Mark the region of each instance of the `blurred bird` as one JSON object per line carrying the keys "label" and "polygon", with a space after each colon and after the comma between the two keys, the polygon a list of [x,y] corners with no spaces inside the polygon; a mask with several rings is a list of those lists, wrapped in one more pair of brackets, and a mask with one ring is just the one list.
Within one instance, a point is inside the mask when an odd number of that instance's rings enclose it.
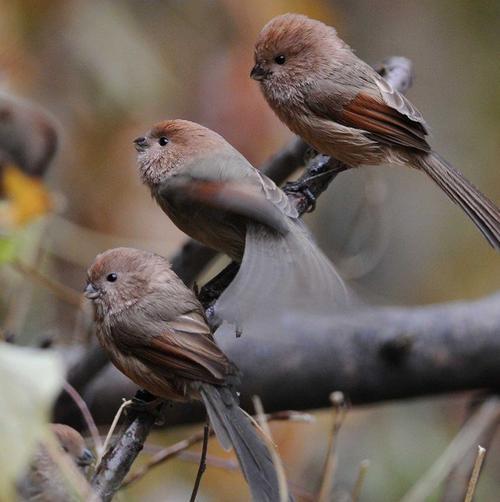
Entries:
{"label": "blurred bird", "polygon": [[29,176],[40,177],[44,175],[55,155],[59,143],[54,120],[48,114],[32,104],[21,100],[0,91],[0,164],[14,164]]}
{"label": "blurred bird", "polygon": [[[79,500],[71,495],[64,478],[59,469],[43,446],[40,446],[31,463],[28,472],[18,485],[19,500],[26,501],[49,502],[68,502]],[[94,456],[86,446],[83,437],[75,430],[67,425],[59,424],[51,424],[51,428],[61,447],[63,454],[68,455],[78,468],[84,473],[86,469],[94,460]]]}
{"label": "blurred bird", "polygon": [[98,255],[88,272],[85,296],[92,300],[95,308],[98,338],[114,365],[134,382],[156,396],[169,400],[179,401],[202,400],[206,407],[211,424],[222,446],[227,450],[234,447],[243,472],[248,482],[255,501],[279,501],[278,481],[269,450],[255,431],[248,416],[239,408],[232,389],[237,380],[237,370],[218,347],[206,322],[203,309],[195,296],[174,273],[165,259],[155,254],[128,248],[116,248]]}
{"label": "blurred bird", "polygon": [[318,151],[336,158],[351,167],[388,163],[406,165],[422,170],[457,204],[464,210],[494,248],[500,250],[500,209],[471,184],[462,174],[433,151],[427,142],[427,126],[418,110],[374,70],[354,54],[350,47],[338,37],[335,29],[319,21],[295,14],[285,14],[272,19],[261,31],[255,46],[255,65],[249,75],[259,82],[265,98],[278,117],[292,130]]}
{"label": "blurred bird", "polygon": [[57,151],[58,137],[54,120],[44,111],[33,105],[0,91],[0,199],[6,199],[9,203],[0,209],[0,227],[16,227],[44,214],[53,208],[53,200],[43,183],[42,178],[48,170]]}
{"label": "blurred bird", "polygon": [[215,316],[245,330],[245,323],[253,318],[268,315],[275,318],[293,310],[308,312],[329,312],[336,307],[346,305],[349,300],[344,284],[331,263],[315,244],[299,218],[285,193],[256,169],[236,150],[219,135],[203,126],[184,120],[171,120],[156,124],[146,135],[135,140],[141,177],[162,209],[179,228],[195,239],[212,248],[222,251],[241,264],[238,274],[216,303]]}

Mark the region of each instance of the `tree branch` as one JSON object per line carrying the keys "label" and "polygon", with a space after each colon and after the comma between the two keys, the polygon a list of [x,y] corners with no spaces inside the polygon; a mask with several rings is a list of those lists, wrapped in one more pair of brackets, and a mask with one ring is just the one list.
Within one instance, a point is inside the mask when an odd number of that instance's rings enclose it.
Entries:
{"label": "tree branch", "polygon": [[130,469],[131,466],[142,449],[145,441],[155,421],[155,414],[146,412],[139,412],[135,416],[127,425],[115,445],[106,452],[92,480],[92,487],[101,502],[107,502],[111,500],[120,487],[124,478]]}
{"label": "tree branch", "polygon": [[[258,337],[218,338],[218,343],[228,356],[242,370],[241,401],[243,408],[251,409],[251,395],[259,395],[269,412],[285,409],[315,409],[329,406],[328,397],[333,390],[340,390],[356,405],[476,389],[495,388],[500,380],[500,292],[482,299],[470,302],[456,302],[420,307],[382,307],[341,314],[322,319],[290,316],[287,320],[287,330],[282,333],[267,333],[264,329]],[[108,371],[91,384],[86,397],[93,403],[93,409],[101,421],[110,421],[121,397],[133,395],[136,388],[117,371]],[[189,405],[175,405],[169,409],[169,425],[203,420],[202,407],[196,404]]]}

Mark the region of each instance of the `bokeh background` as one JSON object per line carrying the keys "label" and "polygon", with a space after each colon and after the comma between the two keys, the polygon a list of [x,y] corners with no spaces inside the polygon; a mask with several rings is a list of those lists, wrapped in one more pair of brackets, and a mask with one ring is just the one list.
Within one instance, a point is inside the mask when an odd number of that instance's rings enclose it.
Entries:
{"label": "bokeh background", "polygon": [[[358,55],[373,65],[391,55],[403,55],[413,60],[416,78],[409,95],[431,126],[433,146],[494,200],[500,201],[500,99],[498,55],[499,1],[431,0],[395,2],[391,0],[254,0],[250,2],[235,0],[0,0],[0,89],[39,103],[56,118],[62,139],[61,150],[46,180],[58,211],[28,224],[22,260],[78,292],[82,288],[86,267],[99,251],[119,245],[131,245],[171,255],[185,238],[158,209],[137,177],[132,139],[147,130],[155,121],[166,118],[185,118],[203,123],[222,134],[257,166],[292,137],[267,108],[255,82],[249,79],[255,38],[263,24],[275,15],[289,11],[300,12],[333,24]],[[423,175],[403,169],[382,167],[343,173],[321,199],[316,212],[306,218],[322,247],[369,301],[379,304],[420,304],[479,297],[499,288],[500,262],[466,217]],[[362,458],[372,460],[362,501],[396,501],[426,470],[454,436],[463,418],[465,396],[397,403],[352,410],[341,432],[336,487],[349,490]],[[25,343],[35,344],[48,337],[67,345],[86,341],[81,312],[27,276],[7,267],[0,268],[2,327],[15,333]],[[322,411],[314,424],[272,424],[273,431],[293,483],[313,494],[319,481],[330,423],[330,413]],[[196,464],[186,459],[169,462],[123,493],[122,500],[161,501],[186,500],[196,472]],[[200,500],[245,501],[248,496],[239,473],[211,466],[203,480]],[[500,486],[499,445],[494,445],[479,487],[478,500],[495,500]],[[167,444],[188,434],[188,428],[152,435],[151,445]],[[222,455],[213,442],[213,454]]]}

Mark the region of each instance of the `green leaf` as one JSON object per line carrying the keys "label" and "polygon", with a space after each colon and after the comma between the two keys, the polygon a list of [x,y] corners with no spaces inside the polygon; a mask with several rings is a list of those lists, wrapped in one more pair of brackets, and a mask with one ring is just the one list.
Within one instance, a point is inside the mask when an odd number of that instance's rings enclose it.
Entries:
{"label": "green leaf", "polygon": [[7,500],[15,500],[15,482],[27,467],[40,439],[47,433],[47,428],[53,403],[62,388],[64,376],[64,367],[59,357],[51,351],[17,347],[4,343],[0,343],[0,494]]}
{"label": "green leaf", "polygon": [[0,237],[0,265],[6,263],[13,261],[16,258],[18,250],[18,242],[15,236],[10,235],[8,236],[4,236]]}

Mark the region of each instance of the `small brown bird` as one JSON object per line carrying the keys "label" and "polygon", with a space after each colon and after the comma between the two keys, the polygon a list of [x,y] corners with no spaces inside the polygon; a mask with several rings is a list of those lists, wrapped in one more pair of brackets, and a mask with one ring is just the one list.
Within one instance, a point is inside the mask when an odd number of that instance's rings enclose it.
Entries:
{"label": "small brown bird", "polygon": [[[52,502],[69,502],[73,500],[79,500],[71,496],[66,483],[59,469],[42,445],[36,453],[30,465],[28,472],[18,484],[18,491],[19,499],[25,501]],[[94,456],[86,446],[83,438],[75,429],[63,424],[52,424],[51,428],[59,442],[62,449],[84,473],[86,469],[94,460]]]}
{"label": "small brown bird", "polygon": [[335,29],[319,21],[298,14],[285,14],[272,19],[261,31],[255,46],[255,63],[250,76],[259,82],[265,98],[278,117],[295,133],[320,152],[331,156],[352,167],[389,163],[409,166],[422,170],[456,203],[464,210],[494,248],[500,250],[500,209],[480,192],[459,172],[432,150],[427,141],[427,126],[417,109],[369,66],[355,55],[349,46],[338,37]]}
{"label": "small brown bird", "polygon": [[34,105],[0,91],[0,164],[11,163],[19,167],[22,171],[30,176],[39,177],[44,175],[55,155],[58,144],[58,137],[54,119],[47,113]]}
{"label": "small brown bird", "polygon": [[162,209],[179,228],[195,239],[212,248],[222,251],[241,264],[238,274],[219,299],[215,307],[216,316],[245,330],[245,323],[255,317],[284,315],[291,310],[313,313],[330,312],[336,306],[345,306],[349,300],[344,284],[331,263],[314,243],[284,192],[256,169],[236,150],[218,134],[198,124],[183,120],[169,120],[155,125],[146,135],[135,140],[141,177]]}
{"label": "small brown bird", "polygon": [[174,273],[165,259],[152,253],[128,248],[116,248],[98,255],[88,272],[85,294],[94,303],[98,338],[114,365],[134,382],[156,396],[169,400],[179,401],[202,400],[206,407],[211,424],[222,446],[226,449],[234,447],[243,472],[249,484],[254,501],[279,501],[278,481],[269,450],[256,433],[247,415],[239,407],[231,389],[237,379],[237,370],[218,347],[206,322],[203,309],[195,296]]}

